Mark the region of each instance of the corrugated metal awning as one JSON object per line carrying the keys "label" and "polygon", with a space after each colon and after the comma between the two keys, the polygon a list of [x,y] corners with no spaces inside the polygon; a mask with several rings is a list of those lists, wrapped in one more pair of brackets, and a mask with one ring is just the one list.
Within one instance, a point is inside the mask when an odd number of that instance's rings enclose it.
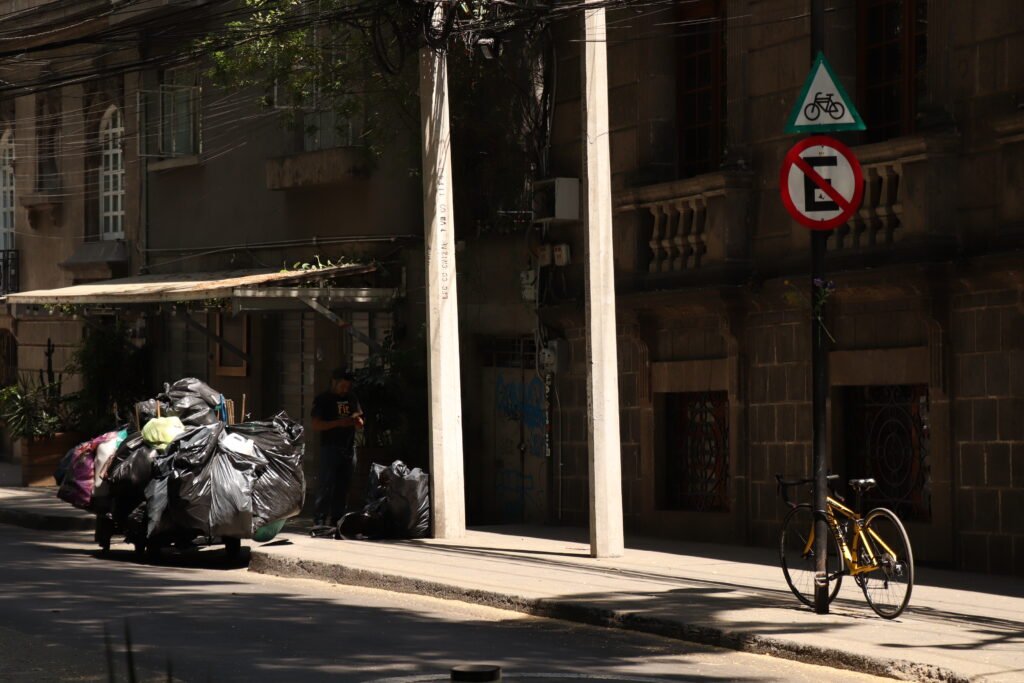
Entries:
{"label": "corrugated metal awning", "polygon": [[62,288],[9,294],[6,298],[7,305],[127,305],[153,303],[169,303],[250,296],[262,286],[323,281],[336,277],[372,272],[376,267],[365,265],[345,265],[311,270],[253,270],[145,275],[70,286]]}

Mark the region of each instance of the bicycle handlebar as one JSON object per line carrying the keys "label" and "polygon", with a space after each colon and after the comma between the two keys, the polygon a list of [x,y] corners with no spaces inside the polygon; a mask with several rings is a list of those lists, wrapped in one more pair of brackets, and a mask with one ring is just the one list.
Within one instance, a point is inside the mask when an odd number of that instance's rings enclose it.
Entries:
{"label": "bicycle handlebar", "polygon": [[[777,481],[777,490],[785,503],[791,507],[796,505],[790,501],[788,494],[788,488],[791,486],[796,486],[815,483],[815,478],[809,478],[797,479],[789,480],[783,479],[783,475],[777,473],[775,476]],[[826,482],[832,482],[838,480],[839,474],[831,474],[826,476]]]}

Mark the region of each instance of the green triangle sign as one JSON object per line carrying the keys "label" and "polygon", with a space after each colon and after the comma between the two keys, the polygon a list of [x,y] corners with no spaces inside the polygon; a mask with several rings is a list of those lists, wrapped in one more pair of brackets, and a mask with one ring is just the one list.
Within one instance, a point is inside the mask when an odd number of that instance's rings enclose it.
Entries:
{"label": "green triangle sign", "polygon": [[867,129],[864,122],[841,83],[832,70],[823,53],[819,52],[811,68],[807,79],[784,128],[786,133],[843,131]]}

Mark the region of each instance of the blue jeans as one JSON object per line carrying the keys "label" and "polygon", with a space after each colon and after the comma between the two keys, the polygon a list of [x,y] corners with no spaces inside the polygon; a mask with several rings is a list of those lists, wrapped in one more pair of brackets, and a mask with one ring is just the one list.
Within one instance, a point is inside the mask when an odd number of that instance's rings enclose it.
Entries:
{"label": "blue jeans", "polygon": [[315,514],[318,521],[329,521],[333,524],[337,523],[347,511],[347,503],[355,466],[356,456],[354,447],[349,449],[326,448],[321,449],[319,466],[318,493],[315,504]]}

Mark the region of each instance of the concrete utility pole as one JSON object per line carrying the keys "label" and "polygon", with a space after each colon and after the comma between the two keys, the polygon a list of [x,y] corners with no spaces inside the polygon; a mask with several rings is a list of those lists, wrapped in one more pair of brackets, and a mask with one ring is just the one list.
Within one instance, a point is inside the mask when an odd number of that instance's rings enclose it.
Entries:
{"label": "concrete utility pole", "polygon": [[430,457],[432,487],[431,508],[434,538],[457,538],[465,535],[465,516],[460,362],[452,190],[448,84],[445,52],[425,47],[420,50],[420,81],[423,161],[428,357]]}
{"label": "concrete utility pole", "polygon": [[[596,557],[614,557],[623,555],[624,548],[621,477],[615,288],[613,254],[608,107],[607,62],[605,9],[584,9],[583,109],[583,145],[586,203],[584,208],[586,235],[586,313],[590,521],[591,556]],[[596,4],[596,0],[587,0],[587,5]]]}

